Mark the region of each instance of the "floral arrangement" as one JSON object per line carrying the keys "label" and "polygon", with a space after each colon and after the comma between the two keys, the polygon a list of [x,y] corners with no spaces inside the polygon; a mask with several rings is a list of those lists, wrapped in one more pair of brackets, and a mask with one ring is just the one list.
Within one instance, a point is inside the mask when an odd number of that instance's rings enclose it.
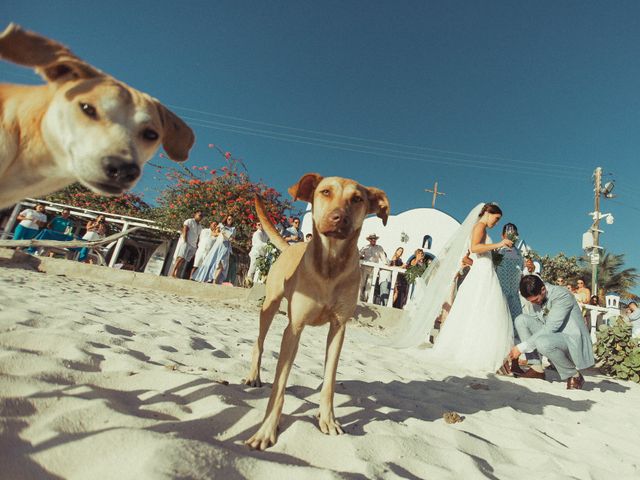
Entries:
{"label": "floral arrangement", "polygon": [[406,280],[409,285],[413,284],[417,278],[421,277],[427,268],[430,262],[426,260],[424,264],[418,264],[408,267],[404,275]]}
{"label": "floral arrangement", "polygon": [[264,278],[268,275],[270,269],[273,264],[277,259],[281,253],[269,240],[265,246],[263,247],[261,255],[257,257],[256,263],[256,267],[259,272],[261,277]]}
{"label": "floral arrangement", "polygon": [[[501,263],[503,259],[504,254],[496,250],[492,250],[491,253],[494,267],[498,267]],[[505,235],[506,239],[510,240],[513,243],[514,247],[519,238],[517,234],[514,230],[508,230]]]}

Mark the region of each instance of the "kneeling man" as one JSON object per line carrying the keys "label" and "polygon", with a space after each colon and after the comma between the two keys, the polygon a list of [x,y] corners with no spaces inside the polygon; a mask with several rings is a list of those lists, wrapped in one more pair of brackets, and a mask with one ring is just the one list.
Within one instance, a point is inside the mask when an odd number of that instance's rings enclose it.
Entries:
{"label": "kneeling man", "polygon": [[[569,290],[564,287],[544,283],[538,275],[524,275],[520,282],[520,294],[530,302],[542,306],[537,316],[522,314],[515,318],[515,327],[522,342],[511,349],[510,358],[517,359],[521,354],[535,351],[547,357],[557,370],[562,380],[567,380],[567,389],[581,389],[585,380],[579,371],[594,366],[593,348],[589,332],[585,325],[578,303]],[[533,369],[522,377],[544,378],[544,371],[537,372]]]}

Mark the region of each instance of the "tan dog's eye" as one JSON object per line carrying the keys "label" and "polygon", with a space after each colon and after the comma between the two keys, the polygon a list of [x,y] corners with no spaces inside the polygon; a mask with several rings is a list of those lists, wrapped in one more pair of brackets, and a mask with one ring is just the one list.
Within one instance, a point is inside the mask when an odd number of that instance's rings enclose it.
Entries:
{"label": "tan dog's eye", "polygon": [[97,119],[97,113],[96,109],[92,105],[85,103],[80,102],[79,106],[80,108],[84,114],[93,119]]}
{"label": "tan dog's eye", "polygon": [[320,192],[323,196],[328,196],[330,195],[330,191],[329,189],[325,189]]}
{"label": "tan dog's eye", "polygon": [[363,198],[360,196],[355,196],[351,198],[352,203],[359,203],[363,201]]}
{"label": "tan dog's eye", "polygon": [[158,139],[159,138],[159,134],[154,130],[149,128],[142,130],[142,137],[146,140],[150,141],[154,141]]}

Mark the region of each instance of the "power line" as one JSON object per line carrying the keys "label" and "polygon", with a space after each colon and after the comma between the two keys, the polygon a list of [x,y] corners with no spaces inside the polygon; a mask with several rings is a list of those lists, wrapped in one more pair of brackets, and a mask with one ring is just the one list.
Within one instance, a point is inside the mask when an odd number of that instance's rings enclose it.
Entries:
{"label": "power line", "polygon": [[626,204],[617,200],[612,199],[608,199],[607,202],[615,203],[615,204],[640,212],[640,208]]}
{"label": "power line", "polygon": [[[418,157],[430,158],[456,162],[463,162],[467,165],[480,164],[498,166],[503,167],[505,163],[480,161],[469,159],[460,159],[429,154],[421,154],[413,152],[401,152],[397,150],[373,146],[342,142],[317,138],[258,129],[233,125],[224,123],[198,119],[193,117],[182,116],[183,119],[199,122],[199,126],[203,126],[220,127],[221,130],[232,128],[235,133],[244,133],[242,132],[276,136],[281,139],[286,141],[289,139],[300,139],[324,145],[354,147],[363,149],[367,149],[367,152],[372,151],[384,152],[389,153],[395,156],[401,155],[412,155]],[[518,168],[526,168],[537,171],[538,167],[523,166]]]}
{"label": "power line", "polygon": [[[226,123],[191,117],[183,116],[197,126],[266,138],[339,150],[396,158],[400,157],[423,162],[477,168],[488,170],[504,170],[506,163],[510,172],[533,175],[574,180],[583,179],[580,175],[571,175],[564,173],[550,173],[540,170],[544,168],[556,168],[576,170],[568,165],[530,162],[490,155],[474,154],[432,148],[338,134],[294,127],[278,124],[247,119],[174,105],[167,104],[170,108],[260,125],[264,125],[294,131],[310,133],[316,137],[258,129]],[[385,145],[404,149],[438,153],[403,152],[373,145],[365,145],[321,138],[317,135],[339,138],[374,144]],[[14,72],[6,72],[12,75],[33,79],[35,76]],[[458,156],[467,158],[453,158],[449,156]]]}
{"label": "power line", "polygon": [[[356,144],[274,131],[254,129],[242,126],[185,116],[182,118],[201,123],[196,126],[210,128],[214,125],[221,130],[273,139],[361,153],[390,152],[395,159],[400,155],[416,160],[421,158],[430,159],[432,163],[437,163],[449,165],[453,162],[459,165],[477,168],[491,169],[490,166],[504,168],[507,161],[511,170],[536,175],[574,179],[581,178],[578,174],[576,177],[564,174],[551,174],[540,172],[540,168],[556,168],[576,170],[568,165],[524,161],[491,155],[472,154],[421,146],[408,145],[399,143],[300,128],[274,123],[253,120],[174,105],[167,104],[170,108],[260,125],[264,125],[294,131],[364,142],[426,152],[435,152],[440,155],[427,153],[407,152],[401,152],[371,145]],[[34,79],[36,76],[16,72],[5,72],[11,75]],[[365,151],[346,148],[338,148],[339,145],[361,149],[368,149]],[[467,158],[451,158],[443,155],[461,156]],[[294,141],[290,139],[301,139],[306,141]],[[473,159],[495,160],[493,162]],[[584,169],[585,174],[589,171]]]}
{"label": "power line", "polygon": [[[308,139],[308,141],[292,138],[283,137],[275,131],[270,134],[264,134],[249,130],[238,130],[237,127],[233,128],[217,126],[209,124],[204,121],[193,120],[192,124],[201,127],[266,138],[339,150],[360,153],[397,159],[402,158],[418,161],[425,163],[436,163],[451,166],[469,167],[490,170],[505,171],[505,165],[491,164],[487,165],[475,163],[470,160],[456,159],[432,156],[434,158],[428,158],[405,152],[401,152],[393,154],[375,150],[376,147],[359,146],[360,148],[350,148],[329,143],[323,143],[316,139]],[[511,166],[509,164],[508,169],[509,173],[518,173],[580,181],[584,181],[584,177],[559,173],[549,173],[541,170],[537,167]],[[363,150],[367,148],[370,150]]]}
{"label": "power line", "polygon": [[[183,110],[206,115],[273,127],[291,130],[301,132],[365,142],[374,143],[407,149],[412,149],[426,151],[430,151],[442,154],[453,155],[476,158],[481,158],[503,162],[517,163],[525,165],[534,165],[538,168],[543,167],[552,167],[576,170],[573,166],[561,164],[556,164],[536,162],[536,163],[491,155],[472,154],[447,150],[437,149],[431,147],[417,146],[360,137],[344,135],[320,131],[294,127],[273,123],[247,119],[200,110],[168,104],[167,106],[174,109]],[[219,123],[222,125],[238,128],[250,128],[236,125]],[[589,169],[578,169],[586,174],[591,172]],[[277,132],[270,132],[275,134],[290,135]],[[204,122],[210,122],[210,121],[202,119],[197,119]]]}
{"label": "power line", "polygon": [[616,182],[616,188],[621,191],[625,193],[625,195],[631,196],[635,197],[640,198],[640,192],[625,185],[621,185],[620,183]]}

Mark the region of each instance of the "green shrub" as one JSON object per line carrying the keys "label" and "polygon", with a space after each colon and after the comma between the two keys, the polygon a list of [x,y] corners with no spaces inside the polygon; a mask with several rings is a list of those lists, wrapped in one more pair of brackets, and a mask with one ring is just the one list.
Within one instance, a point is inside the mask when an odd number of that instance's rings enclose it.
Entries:
{"label": "green shrub", "polygon": [[604,373],[620,379],[629,380],[640,383],[640,340],[631,337],[631,325],[619,316],[615,323],[611,326],[605,325],[600,326],[597,333],[597,341],[595,347],[595,353],[596,357],[601,363],[600,369]]}

